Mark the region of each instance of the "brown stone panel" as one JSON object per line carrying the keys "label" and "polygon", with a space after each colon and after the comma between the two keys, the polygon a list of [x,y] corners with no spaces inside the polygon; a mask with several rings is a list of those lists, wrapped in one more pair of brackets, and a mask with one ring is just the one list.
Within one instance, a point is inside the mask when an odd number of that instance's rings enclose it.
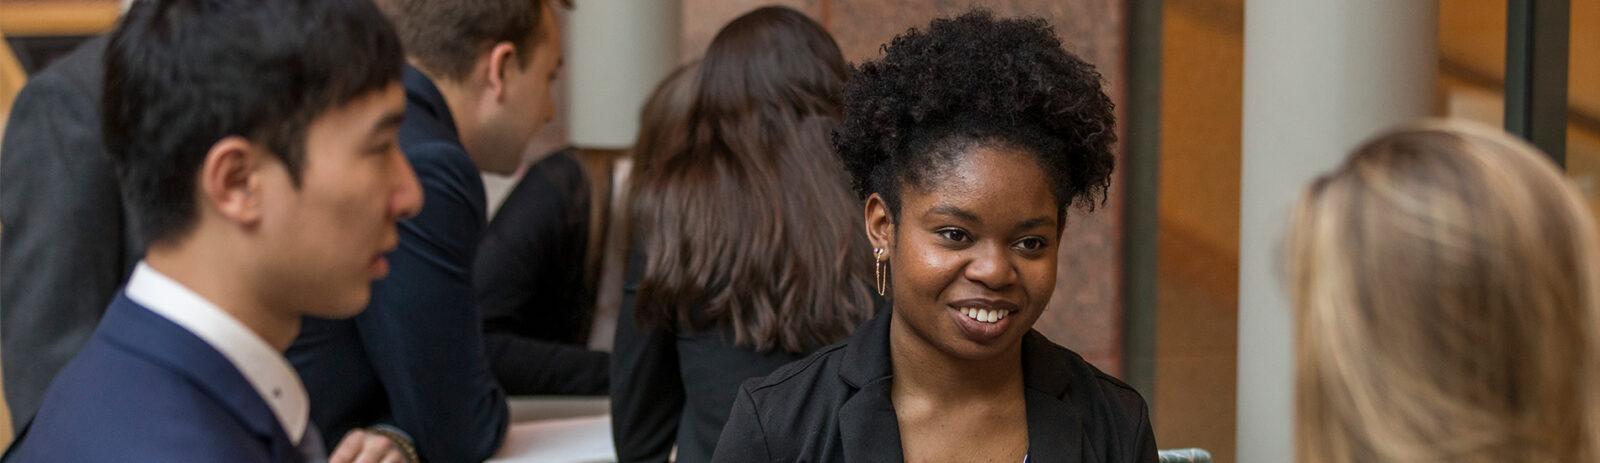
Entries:
{"label": "brown stone panel", "polygon": [[1075,209],[1069,212],[1068,225],[1062,236],[1055,292],[1047,309],[1034,327],[1052,340],[1077,352],[1109,374],[1121,375],[1121,327],[1122,319],[1118,294],[1119,276],[1119,243],[1120,201],[1115,201],[1089,215]]}
{"label": "brown stone panel", "polygon": [[686,61],[700,57],[716,33],[732,19],[757,8],[770,5],[780,5],[792,7],[825,24],[823,17],[823,3],[827,0],[682,0],[682,34],[680,59]]}
{"label": "brown stone panel", "polygon": [[924,27],[934,18],[958,15],[974,7],[985,7],[1004,17],[1029,15],[1042,17],[1052,24],[1068,50],[1101,67],[1109,82],[1120,82],[1123,45],[1124,0],[1015,0],[976,2],[968,0],[828,0],[829,19],[824,23],[834,35],[847,59],[853,62],[879,57],[881,45],[912,27]]}

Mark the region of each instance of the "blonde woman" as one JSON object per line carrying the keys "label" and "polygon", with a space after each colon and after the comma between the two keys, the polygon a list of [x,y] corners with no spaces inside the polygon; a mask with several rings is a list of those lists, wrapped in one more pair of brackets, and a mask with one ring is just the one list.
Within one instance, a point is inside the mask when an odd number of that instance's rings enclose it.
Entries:
{"label": "blonde woman", "polygon": [[1538,150],[1497,130],[1435,120],[1401,128],[1360,146],[1338,170],[1315,181],[1300,198],[1289,239],[1292,295],[1297,312],[1297,462],[1557,462],[1594,461],[1600,386],[1596,381],[1597,261],[1595,222],[1577,192]]}

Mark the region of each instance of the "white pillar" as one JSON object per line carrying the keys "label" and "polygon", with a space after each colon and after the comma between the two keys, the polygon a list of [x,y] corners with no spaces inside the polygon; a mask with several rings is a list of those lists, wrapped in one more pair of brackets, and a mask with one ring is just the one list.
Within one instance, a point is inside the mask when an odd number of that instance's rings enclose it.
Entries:
{"label": "white pillar", "polygon": [[1289,212],[1299,193],[1310,179],[1333,168],[1362,140],[1393,124],[1433,114],[1436,75],[1438,0],[1246,0],[1245,12],[1238,359],[1237,461],[1241,463],[1279,463],[1293,461],[1293,328],[1282,249]]}
{"label": "white pillar", "polygon": [[631,146],[638,131],[639,110],[652,89],[678,64],[681,21],[681,2],[677,0],[583,0],[575,2],[564,28],[564,54],[568,89],[567,108],[570,141],[578,147],[596,149],[623,149]]}

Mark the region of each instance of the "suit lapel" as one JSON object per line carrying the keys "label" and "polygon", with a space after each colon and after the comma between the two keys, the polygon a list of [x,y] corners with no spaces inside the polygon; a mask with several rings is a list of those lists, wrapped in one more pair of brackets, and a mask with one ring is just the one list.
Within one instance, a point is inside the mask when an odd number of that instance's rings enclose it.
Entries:
{"label": "suit lapel", "polygon": [[248,430],[270,445],[277,461],[299,460],[299,454],[266,402],[230,361],[203,340],[169,320],[135,303],[119,292],[98,328],[113,346],[149,360],[188,380],[225,408]]}

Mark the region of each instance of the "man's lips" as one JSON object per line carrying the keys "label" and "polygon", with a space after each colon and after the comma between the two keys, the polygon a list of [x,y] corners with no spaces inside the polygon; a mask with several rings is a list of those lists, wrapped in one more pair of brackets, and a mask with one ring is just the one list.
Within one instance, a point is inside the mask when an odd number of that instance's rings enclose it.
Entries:
{"label": "man's lips", "polygon": [[373,279],[377,279],[382,278],[388,274],[389,268],[386,254],[398,248],[398,237],[387,240],[388,244],[380,249],[374,256],[368,265]]}

